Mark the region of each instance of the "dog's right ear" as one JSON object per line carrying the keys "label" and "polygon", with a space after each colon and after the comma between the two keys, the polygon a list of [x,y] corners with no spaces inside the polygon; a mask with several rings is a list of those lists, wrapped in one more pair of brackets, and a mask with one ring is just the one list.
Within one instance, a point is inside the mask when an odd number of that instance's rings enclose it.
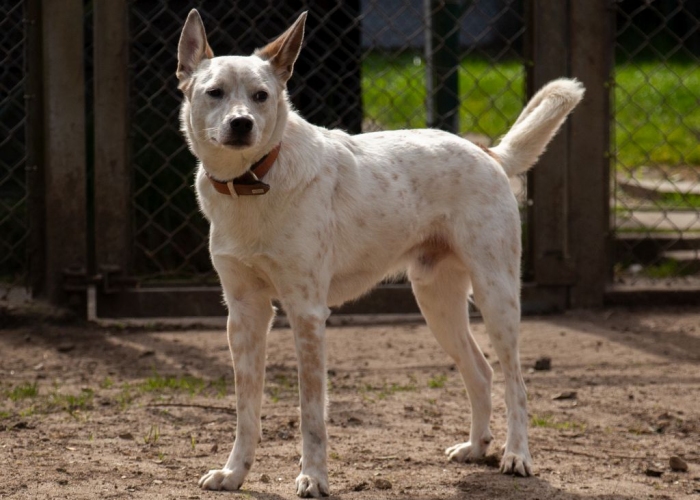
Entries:
{"label": "dog's right ear", "polygon": [[304,29],[308,11],[304,11],[298,18],[292,26],[287,29],[284,33],[264,47],[256,50],[254,54],[270,62],[280,80],[285,84],[292,75],[294,63],[295,63],[300,51],[304,36]]}
{"label": "dog's right ear", "polygon": [[197,10],[192,8],[188,16],[182,31],[178,47],[178,65],[176,73],[177,77],[180,82],[178,88],[184,92],[187,93],[192,75],[201,61],[205,58],[213,58],[214,54],[207,41],[206,34],[203,22]]}

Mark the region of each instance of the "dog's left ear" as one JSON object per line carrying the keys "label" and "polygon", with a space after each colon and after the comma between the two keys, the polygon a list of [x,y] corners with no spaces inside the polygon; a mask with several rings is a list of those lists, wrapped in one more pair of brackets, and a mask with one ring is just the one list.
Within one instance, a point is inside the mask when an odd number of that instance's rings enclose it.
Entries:
{"label": "dog's left ear", "polygon": [[178,47],[178,66],[176,75],[180,83],[179,88],[186,93],[191,78],[194,72],[201,61],[206,58],[212,59],[214,56],[213,52],[208,43],[203,22],[197,10],[192,8],[188,16],[182,31]]}
{"label": "dog's left ear", "polygon": [[293,66],[299,54],[304,35],[305,22],[308,11],[304,11],[298,18],[293,25],[277,38],[264,47],[256,50],[254,54],[270,62],[282,83],[286,83],[292,75],[293,70]]}

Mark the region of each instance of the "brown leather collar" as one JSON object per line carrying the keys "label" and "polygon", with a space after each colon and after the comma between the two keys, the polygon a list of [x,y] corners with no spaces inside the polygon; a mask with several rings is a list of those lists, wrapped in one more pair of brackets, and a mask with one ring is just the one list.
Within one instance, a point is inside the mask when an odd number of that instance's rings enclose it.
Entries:
{"label": "brown leather collar", "polygon": [[270,186],[260,180],[268,173],[278,156],[281,147],[280,143],[242,175],[229,181],[221,181],[214,178],[207,172],[205,172],[216,191],[223,194],[232,196],[255,195],[263,195],[269,191]]}

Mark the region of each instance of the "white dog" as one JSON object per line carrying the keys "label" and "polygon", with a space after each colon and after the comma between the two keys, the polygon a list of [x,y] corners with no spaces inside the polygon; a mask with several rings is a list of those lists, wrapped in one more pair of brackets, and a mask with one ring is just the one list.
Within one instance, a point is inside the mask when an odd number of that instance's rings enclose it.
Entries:
{"label": "white dog", "polygon": [[195,185],[202,211],[210,222],[210,253],[229,309],[227,332],[234,365],[238,420],[234,447],[223,469],[211,470],[198,482],[203,489],[238,490],[252,466],[261,431],[260,420],[264,378],[266,339],[274,314],[272,299],[280,301],[294,330],[300,385],[302,447],[301,472],[296,481],[296,492],[301,497],[329,495],[327,467],[325,325],[330,307],[358,297],[387,276],[406,271],[426,322],[444,350],[453,358],[463,378],[472,406],[470,440],[447,449],[448,459],[462,462],[483,457],[493,437],[489,429],[492,369],[472,337],[468,322],[468,298],[471,288],[505,375],[508,432],[500,471],[525,476],[532,474],[527,432],[526,389],[521,375],[518,348],[521,235],[518,207],[507,178],[530,168],[583,94],[583,87],[574,80],[556,80],[536,94],[499,145],[489,150],[439,130],[406,130],[355,135],[310,125],[290,106],[286,87],[302,44],[306,12],[279,38],[249,56],[213,57],[199,13],[190,11],[179,42],[177,75],[184,98],[181,113],[182,128],[192,152],[200,160]]}

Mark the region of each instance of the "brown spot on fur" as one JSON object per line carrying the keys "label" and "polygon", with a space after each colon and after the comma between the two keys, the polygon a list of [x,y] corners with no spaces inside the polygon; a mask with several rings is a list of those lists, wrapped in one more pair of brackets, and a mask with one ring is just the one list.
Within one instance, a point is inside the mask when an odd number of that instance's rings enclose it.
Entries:
{"label": "brown spot on fur", "polygon": [[487,155],[494,159],[497,163],[502,164],[500,157],[496,154],[489,148],[482,144],[475,144],[482,149]]}
{"label": "brown spot on fur", "polygon": [[388,181],[383,175],[376,171],[372,173],[372,174],[375,180],[380,187],[381,189],[386,190],[388,189],[390,185]]}
{"label": "brown spot on fur", "polygon": [[321,346],[315,341],[316,335],[316,330],[319,326],[319,320],[315,317],[301,316],[296,320],[298,330],[297,335],[301,338],[299,352],[299,372],[302,397],[307,401],[317,401],[324,397],[323,390],[323,378],[325,374],[315,368],[322,366],[323,354]]}
{"label": "brown spot on fur", "polygon": [[[246,394],[251,394],[255,387],[255,381],[253,377],[246,374],[240,373],[240,369],[236,370],[234,366],[235,384],[235,391],[237,395]],[[245,400],[240,398],[239,398],[241,402]]]}
{"label": "brown spot on fur", "polygon": [[447,256],[451,251],[449,245],[441,235],[432,235],[421,243],[417,248],[418,252],[417,261],[423,266],[430,269]]}

